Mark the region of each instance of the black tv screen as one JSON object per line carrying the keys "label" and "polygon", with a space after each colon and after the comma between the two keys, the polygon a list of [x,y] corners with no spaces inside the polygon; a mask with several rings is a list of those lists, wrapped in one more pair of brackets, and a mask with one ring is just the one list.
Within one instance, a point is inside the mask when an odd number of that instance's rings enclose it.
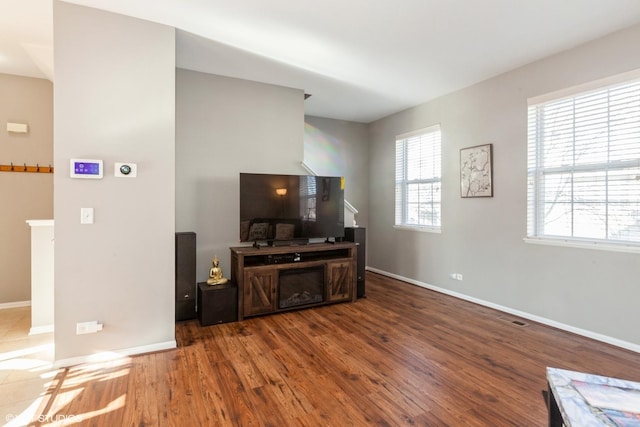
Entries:
{"label": "black tv screen", "polygon": [[240,195],[240,241],[245,242],[272,241],[289,241],[320,238],[344,237],[344,181],[343,177],[240,173],[239,185]]}

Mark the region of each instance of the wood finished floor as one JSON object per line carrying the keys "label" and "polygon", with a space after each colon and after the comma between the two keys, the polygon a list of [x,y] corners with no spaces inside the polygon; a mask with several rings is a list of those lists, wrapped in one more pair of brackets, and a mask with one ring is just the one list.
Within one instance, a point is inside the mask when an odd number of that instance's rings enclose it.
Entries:
{"label": "wood finished floor", "polygon": [[[47,389],[49,399],[41,412],[50,420],[75,416],[80,425],[111,426],[369,426],[546,426],[547,414],[543,393],[546,389],[545,366],[557,367],[640,381],[640,355],[375,274],[367,273],[367,297],[350,304],[340,304],[250,319],[241,322],[205,327],[191,321],[175,326],[179,349],[128,358],[102,364],[84,365],[62,370]],[[524,321],[527,326],[517,326],[512,320]]]}

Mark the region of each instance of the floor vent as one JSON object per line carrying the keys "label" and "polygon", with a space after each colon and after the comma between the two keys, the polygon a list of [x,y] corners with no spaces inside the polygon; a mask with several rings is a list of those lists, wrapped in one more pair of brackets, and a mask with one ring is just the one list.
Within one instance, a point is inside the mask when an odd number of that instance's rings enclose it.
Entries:
{"label": "floor vent", "polygon": [[514,320],[513,317],[507,316],[503,316],[501,315],[497,317],[500,319],[500,320],[509,322],[517,326],[521,327],[528,326],[528,323],[525,322],[521,320]]}

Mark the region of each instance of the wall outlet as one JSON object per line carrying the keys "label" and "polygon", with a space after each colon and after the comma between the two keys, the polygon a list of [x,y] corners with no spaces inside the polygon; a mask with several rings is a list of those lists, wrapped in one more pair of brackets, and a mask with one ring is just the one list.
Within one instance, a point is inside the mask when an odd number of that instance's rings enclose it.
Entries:
{"label": "wall outlet", "polygon": [[77,323],[76,328],[76,335],[95,333],[103,329],[103,325],[97,321],[91,321],[87,322],[83,322]]}
{"label": "wall outlet", "polygon": [[449,274],[449,277],[454,280],[462,281],[463,279],[463,275],[458,273],[453,273]]}
{"label": "wall outlet", "polygon": [[456,280],[461,281],[463,280],[463,275],[461,274],[456,274]]}

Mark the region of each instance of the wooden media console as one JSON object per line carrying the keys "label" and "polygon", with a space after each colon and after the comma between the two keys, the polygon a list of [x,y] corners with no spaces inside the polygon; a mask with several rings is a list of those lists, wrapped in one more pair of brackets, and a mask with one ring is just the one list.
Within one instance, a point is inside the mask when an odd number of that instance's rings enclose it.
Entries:
{"label": "wooden media console", "polygon": [[231,247],[231,280],[238,285],[238,321],[247,317],[339,302],[356,301],[356,263],[357,247],[355,243],[347,242],[340,242],[335,244],[325,243],[295,246],[267,247]]}

